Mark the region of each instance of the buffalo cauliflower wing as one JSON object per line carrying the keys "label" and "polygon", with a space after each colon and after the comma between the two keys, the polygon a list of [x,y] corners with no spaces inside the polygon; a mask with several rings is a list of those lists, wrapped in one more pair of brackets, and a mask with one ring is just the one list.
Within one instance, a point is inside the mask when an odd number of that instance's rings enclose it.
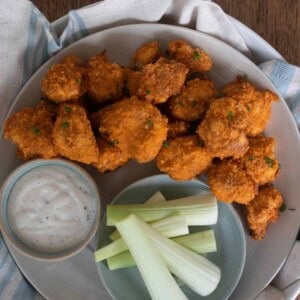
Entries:
{"label": "buffalo cauliflower wing", "polygon": [[42,94],[46,96],[50,100],[57,102],[63,102],[67,101],[76,100],[86,92],[86,84],[87,86],[85,70],[79,57],[75,55],[70,55],[60,62],[60,63],[52,65],[46,74],[42,82]]}
{"label": "buffalo cauliflower wing", "polygon": [[165,172],[172,178],[176,180],[189,180],[194,178],[201,173],[206,170],[211,163],[212,157],[208,151],[204,148],[199,145],[199,139],[195,136],[190,136],[178,137],[165,141],[163,146],[156,158],[156,164],[159,170]]}
{"label": "buffalo cauliflower wing", "polygon": [[53,139],[55,147],[61,155],[69,159],[87,164],[97,163],[99,159],[99,151],[92,129],[85,110],[80,104],[74,103],[66,103],[60,105],[53,132]]}
{"label": "buffalo cauliflower wing", "polygon": [[177,61],[182,63],[186,65],[190,72],[205,72],[209,71],[212,67],[212,61],[208,54],[202,50],[198,48],[194,48],[185,41],[183,40],[174,40],[168,44],[168,52],[171,57]]}
{"label": "buffalo cauliflower wing", "polygon": [[133,97],[132,98],[119,101],[105,108],[100,111],[100,131],[101,135],[123,151],[124,153],[128,153],[132,158],[139,162],[147,162],[153,160],[161,148],[163,142],[167,136],[167,120],[156,107],[151,104]]}
{"label": "buffalo cauliflower wing", "polygon": [[48,159],[58,156],[58,153],[53,145],[52,132],[54,126],[55,112],[55,106],[47,103],[44,101],[40,103],[34,108],[25,108],[14,114],[7,119],[4,126],[4,137],[17,145],[18,148],[17,153],[25,160],[37,157]]}
{"label": "buffalo cauliflower wing", "polygon": [[221,201],[230,203],[235,202],[243,204],[246,204],[253,200],[258,191],[258,186],[247,173],[243,167],[242,163],[231,159],[229,160],[224,160],[218,163],[213,164],[209,169],[207,174],[208,176],[208,182],[211,189],[216,198]]}
{"label": "buffalo cauliflower wing", "polygon": [[260,240],[264,238],[267,228],[270,223],[274,223],[279,217],[280,213],[280,208],[283,203],[283,199],[281,194],[275,187],[269,186],[260,188],[258,195],[250,203],[246,205],[247,217],[247,222],[251,232],[253,239]]}

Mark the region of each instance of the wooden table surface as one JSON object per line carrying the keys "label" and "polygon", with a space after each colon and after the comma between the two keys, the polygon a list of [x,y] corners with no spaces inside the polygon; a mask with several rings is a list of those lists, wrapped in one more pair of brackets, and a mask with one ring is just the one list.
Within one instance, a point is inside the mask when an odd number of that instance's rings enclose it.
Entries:
{"label": "wooden table surface", "polygon": [[[219,0],[215,0],[224,10],[225,12],[238,19],[260,35],[276,49],[280,52],[283,57],[289,62],[293,64],[300,65],[300,0]],[[50,21],[52,21],[66,14],[69,10],[78,8],[98,1],[90,0],[33,0],[32,2],[39,8]]]}

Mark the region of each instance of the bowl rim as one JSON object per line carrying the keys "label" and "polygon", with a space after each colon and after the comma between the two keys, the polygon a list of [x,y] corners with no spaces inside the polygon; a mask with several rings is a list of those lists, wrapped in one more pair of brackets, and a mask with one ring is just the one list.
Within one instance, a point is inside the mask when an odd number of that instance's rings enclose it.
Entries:
{"label": "bowl rim", "polygon": [[[39,159],[34,159],[27,162],[23,163],[11,172],[4,181],[0,189],[0,230],[4,237],[15,249],[28,257],[42,261],[52,262],[65,260],[77,254],[81,251],[91,242],[97,231],[100,223],[101,209],[101,197],[97,186],[92,176],[87,171],[77,164],[68,160],[59,158],[51,159]],[[73,247],[65,251],[61,251],[54,254],[46,253],[36,250],[30,248],[18,238],[14,238],[8,229],[7,226],[3,220],[2,216],[8,214],[6,213],[7,203],[3,208],[4,194],[5,190],[10,192],[16,183],[22,176],[22,171],[27,170],[24,174],[36,168],[43,166],[48,166],[50,165],[55,165],[70,169],[83,177],[95,192],[96,198],[91,198],[96,200],[95,212],[95,216],[90,230],[83,240]],[[10,188],[9,185],[13,180],[13,184]]]}

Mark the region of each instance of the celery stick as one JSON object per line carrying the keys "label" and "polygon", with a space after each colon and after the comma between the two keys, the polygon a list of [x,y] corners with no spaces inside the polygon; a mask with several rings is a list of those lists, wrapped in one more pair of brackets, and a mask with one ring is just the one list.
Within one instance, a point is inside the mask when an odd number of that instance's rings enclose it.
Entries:
{"label": "celery stick", "polygon": [[[186,221],[184,217],[185,216],[175,215],[152,223],[151,226],[160,232],[164,235],[171,237],[188,234],[189,230]],[[111,243],[99,249],[94,253],[96,262],[106,259],[111,256],[118,254],[128,249],[125,243],[121,237]]]}
{"label": "celery stick", "polygon": [[188,249],[200,254],[208,253],[212,252],[216,252],[217,250],[216,242],[214,232],[212,229],[204,231],[193,233],[187,235],[179,236],[172,238],[173,241],[187,248]]}
{"label": "celery stick", "polygon": [[211,225],[216,223],[218,212],[216,198],[211,193],[207,194],[203,194],[157,203],[132,204],[116,205],[107,205],[107,225],[110,226],[115,225],[115,223],[121,220],[130,214],[134,214],[149,222],[165,218],[175,213],[185,216],[188,225]]}
{"label": "celery stick", "polygon": [[152,299],[157,300],[173,299],[171,300],[187,299],[170,273],[166,265],[157,250],[137,222],[137,217],[131,215],[121,221],[116,223],[116,226],[122,237],[126,243],[137,265],[139,271],[142,277]]}
{"label": "celery stick", "polygon": [[[208,231],[199,232],[186,235],[178,237],[173,237],[172,240],[188,249],[197,253],[208,253],[216,251],[216,243],[214,234],[213,230],[206,230]],[[135,263],[129,251],[125,251],[121,253],[107,258],[107,263],[110,270],[135,266]]]}
{"label": "celery stick", "polygon": [[[165,197],[162,195],[160,191],[158,191],[150,197],[145,203],[156,203],[164,201],[166,201]],[[116,239],[120,238],[120,235],[116,229],[109,237],[112,241],[116,240]]]}
{"label": "celery stick", "polygon": [[110,270],[114,270],[124,268],[135,266],[136,266],[136,264],[130,252],[128,250],[107,258],[107,264]]}
{"label": "celery stick", "polygon": [[157,203],[162,202],[167,200],[165,198],[160,191],[158,191],[150,197],[145,203]]}
{"label": "celery stick", "polygon": [[189,250],[164,236],[150,226],[144,221],[141,218],[135,217],[136,223],[136,227],[143,229],[144,233],[151,241],[156,248],[171,272],[193,290],[202,296],[206,296],[212,293],[220,282],[221,273],[221,269],[204,257]]}

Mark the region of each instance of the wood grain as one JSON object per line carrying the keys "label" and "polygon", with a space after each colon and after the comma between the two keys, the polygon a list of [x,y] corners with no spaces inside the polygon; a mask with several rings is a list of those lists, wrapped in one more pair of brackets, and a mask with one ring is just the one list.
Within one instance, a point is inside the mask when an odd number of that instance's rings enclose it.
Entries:
{"label": "wood grain", "polygon": [[[260,35],[271,44],[274,48],[278,50],[287,61],[293,64],[300,65],[300,0],[246,0],[242,1],[238,0],[215,0],[226,12],[241,21]],[[69,10],[79,8],[98,1],[92,0],[50,0],[33,0],[32,2],[39,8],[50,21],[52,21],[66,14]]]}
{"label": "wood grain", "polygon": [[241,21],[260,35],[266,40],[286,58],[286,60],[293,64],[300,65],[300,0],[249,0],[245,1],[233,0],[215,0],[227,13]]}

